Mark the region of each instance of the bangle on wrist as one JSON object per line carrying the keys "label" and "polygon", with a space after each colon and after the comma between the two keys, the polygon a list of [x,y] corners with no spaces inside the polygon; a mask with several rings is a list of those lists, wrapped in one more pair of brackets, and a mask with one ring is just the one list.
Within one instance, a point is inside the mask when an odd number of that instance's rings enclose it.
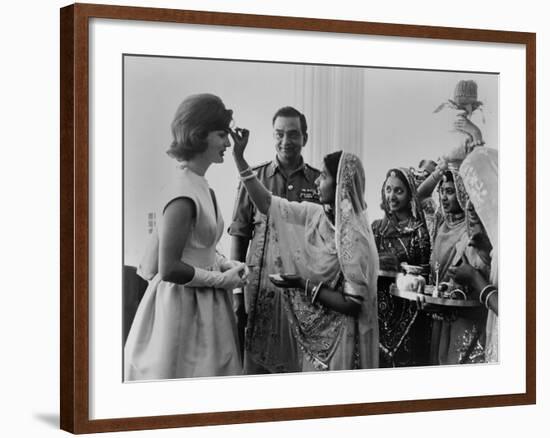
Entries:
{"label": "bangle on wrist", "polygon": [[485,299],[485,306],[489,311],[489,305],[488,307],[490,297],[494,294],[498,292],[496,288],[492,290],[491,290],[487,295]]}
{"label": "bangle on wrist", "polygon": [[243,176],[249,172],[252,172],[252,169],[248,166],[247,168],[241,171],[239,171],[239,175]]}
{"label": "bangle on wrist", "polygon": [[321,282],[314,288],[313,293],[311,299],[311,304],[315,303],[316,300],[321,289],[323,285],[323,282]]}
{"label": "bangle on wrist", "polygon": [[309,298],[309,279],[306,279],[304,290],[305,292],[306,298]]}
{"label": "bangle on wrist", "polygon": [[[479,301],[481,304],[485,304],[486,296],[489,293],[494,290],[496,291],[496,287],[491,284],[488,284],[482,289],[479,295]],[[484,295],[485,293],[485,297]]]}

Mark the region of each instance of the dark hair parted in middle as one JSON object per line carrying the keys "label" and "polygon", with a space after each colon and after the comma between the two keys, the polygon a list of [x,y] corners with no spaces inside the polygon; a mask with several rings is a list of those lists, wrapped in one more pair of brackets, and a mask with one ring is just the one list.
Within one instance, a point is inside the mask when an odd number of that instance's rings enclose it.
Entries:
{"label": "dark hair parted in middle", "polygon": [[328,154],[323,158],[325,166],[332,177],[336,180],[338,175],[338,168],[340,160],[342,155],[342,151],[337,151],[332,153]]}
{"label": "dark hair parted in middle", "polygon": [[389,177],[393,177],[397,178],[402,182],[406,189],[409,199],[412,195],[411,190],[410,183],[407,179],[407,178],[401,170],[397,168],[391,168],[386,174],[386,175],[382,189],[384,195],[384,189],[386,184]]}
{"label": "dark hair parted in middle", "polygon": [[277,118],[278,117],[295,117],[299,118],[300,123],[300,127],[303,135],[307,135],[307,124],[305,116],[300,112],[296,109],[290,106],[286,106],[281,108],[277,111],[273,117],[272,122],[272,126]]}
{"label": "dark hair parted in middle", "polygon": [[188,97],[179,105],[171,125],[173,141],[166,153],[170,156],[179,161],[186,161],[207,150],[207,145],[206,138],[210,132],[220,130],[228,130],[232,117],[232,110],[227,110],[221,99],[217,96],[210,94],[196,94]]}

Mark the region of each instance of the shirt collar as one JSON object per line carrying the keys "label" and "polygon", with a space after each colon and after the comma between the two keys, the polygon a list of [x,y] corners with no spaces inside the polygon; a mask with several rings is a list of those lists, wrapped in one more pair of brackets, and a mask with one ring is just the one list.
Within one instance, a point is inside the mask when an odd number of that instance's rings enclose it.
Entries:
{"label": "shirt collar", "polygon": [[[309,168],[305,164],[303,157],[301,157],[301,164],[297,169],[292,172],[292,174],[299,172],[303,173],[307,181],[309,182],[313,176]],[[268,177],[272,177],[280,167],[280,163],[277,156],[276,156],[274,160],[270,164],[268,170],[266,174]]]}

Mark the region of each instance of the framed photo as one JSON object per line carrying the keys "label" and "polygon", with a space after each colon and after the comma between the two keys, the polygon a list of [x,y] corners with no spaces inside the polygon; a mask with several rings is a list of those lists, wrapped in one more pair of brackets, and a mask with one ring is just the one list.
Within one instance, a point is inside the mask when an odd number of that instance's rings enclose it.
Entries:
{"label": "framed photo", "polygon": [[[61,10],[61,429],[81,433],[288,420],[529,404],[536,402],[535,35],[528,33],[83,4],[74,4]],[[378,279],[371,302],[362,295],[341,262],[341,282],[281,286],[281,312],[289,316],[289,331],[299,355],[299,369],[269,361],[269,345],[281,346],[273,333],[253,339],[256,301],[247,301],[248,325],[245,337],[231,306],[240,298],[224,290],[225,303],[199,325],[211,335],[193,334],[210,359],[226,354],[223,368],[217,358],[201,363],[199,348],[181,353],[181,337],[172,344],[187,362],[198,363],[192,371],[147,373],[165,359],[165,351],[144,348],[153,332],[142,328],[168,319],[145,308],[162,283],[189,284],[196,280],[198,264],[187,279],[170,282],[154,260],[148,276],[143,255],[158,254],[158,232],[168,203],[158,203],[162,185],[193,156],[178,153],[178,120],[193,96],[208,97],[232,112],[229,120],[207,132],[219,132],[221,148],[200,178],[215,195],[206,199],[220,232],[210,249],[227,257],[204,275],[224,274],[222,266],[234,251],[232,238],[239,235],[240,194],[252,178],[281,178],[286,197],[303,205],[329,205],[322,180],[332,171],[325,157],[340,149],[336,174],[341,175],[345,156],[356,163],[351,175],[362,175],[361,220],[376,247],[369,253]],[[333,316],[342,334],[351,320],[351,361],[335,366],[341,344],[331,344],[330,355],[319,347],[327,338],[313,342],[296,309],[302,293],[323,316],[332,292],[362,315],[368,300],[372,312],[370,341],[361,340],[361,316]],[[441,228],[459,223],[464,227],[463,254],[450,264],[453,274],[444,278],[434,248],[441,250]],[[409,236],[419,231],[412,218],[422,223],[427,250],[423,258],[412,258],[413,244],[398,237],[408,258],[389,257],[385,231],[390,225]],[[299,141],[300,169],[311,188],[286,179],[283,141]],[[226,149],[244,141],[242,127],[248,130],[245,156],[253,170],[239,168]],[[453,282],[463,265],[472,265],[485,281],[480,287]],[[491,184],[473,178],[484,159],[481,155],[493,156]],[[390,221],[401,212],[393,186],[403,185],[405,225]],[[319,221],[330,221],[338,237],[340,209],[326,208]],[[457,328],[468,305],[479,314],[476,323]],[[431,214],[420,201],[427,179],[437,179],[424,199],[434,201]],[[479,236],[487,237],[488,251],[466,255]],[[279,117],[301,121],[294,131],[276,124]],[[186,306],[187,317],[174,316],[178,328],[200,310]],[[257,266],[246,261],[246,281],[253,281]],[[250,372],[247,354],[265,368]],[[241,283],[225,275],[222,290]],[[277,111],[290,108],[307,119],[307,127],[299,117]],[[425,333],[412,336],[422,319],[427,324]],[[253,215],[249,240],[258,235]],[[277,216],[270,210],[270,228]],[[211,287],[218,279],[201,281]],[[401,310],[387,313],[398,302]],[[194,297],[193,307],[206,296]],[[476,217],[481,231],[475,234]]]}

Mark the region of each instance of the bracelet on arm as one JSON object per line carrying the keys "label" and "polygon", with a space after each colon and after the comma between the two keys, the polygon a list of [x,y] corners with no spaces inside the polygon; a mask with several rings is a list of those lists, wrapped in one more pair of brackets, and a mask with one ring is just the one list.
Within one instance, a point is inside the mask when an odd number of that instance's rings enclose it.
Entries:
{"label": "bracelet on arm", "polygon": [[485,299],[485,306],[489,311],[489,305],[488,307],[490,297],[494,294],[498,292],[499,291],[495,288],[496,289],[491,290],[487,295]]}
{"label": "bracelet on arm", "polygon": [[323,285],[323,282],[320,282],[313,290],[311,301],[312,305],[316,300],[321,289]]}
{"label": "bracelet on arm", "polygon": [[442,176],[444,172],[443,170],[438,167],[431,173],[430,177],[433,178],[437,183]]}
{"label": "bracelet on arm", "polygon": [[249,167],[247,167],[247,168],[239,172],[239,175],[242,176],[243,176],[249,172],[252,172],[252,169]]}
{"label": "bracelet on arm", "polygon": [[309,278],[307,279],[306,280],[304,290],[306,297],[307,298],[309,299],[310,298],[309,293],[309,282],[310,282]]}
{"label": "bracelet on arm", "polygon": [[486,294],[487,294],[491,291],[495,290],[496,292],[496,287],[491,284],[489,284],[483,288],[480,293],[479,297],[479,301],[481,304],[485,304]]}

